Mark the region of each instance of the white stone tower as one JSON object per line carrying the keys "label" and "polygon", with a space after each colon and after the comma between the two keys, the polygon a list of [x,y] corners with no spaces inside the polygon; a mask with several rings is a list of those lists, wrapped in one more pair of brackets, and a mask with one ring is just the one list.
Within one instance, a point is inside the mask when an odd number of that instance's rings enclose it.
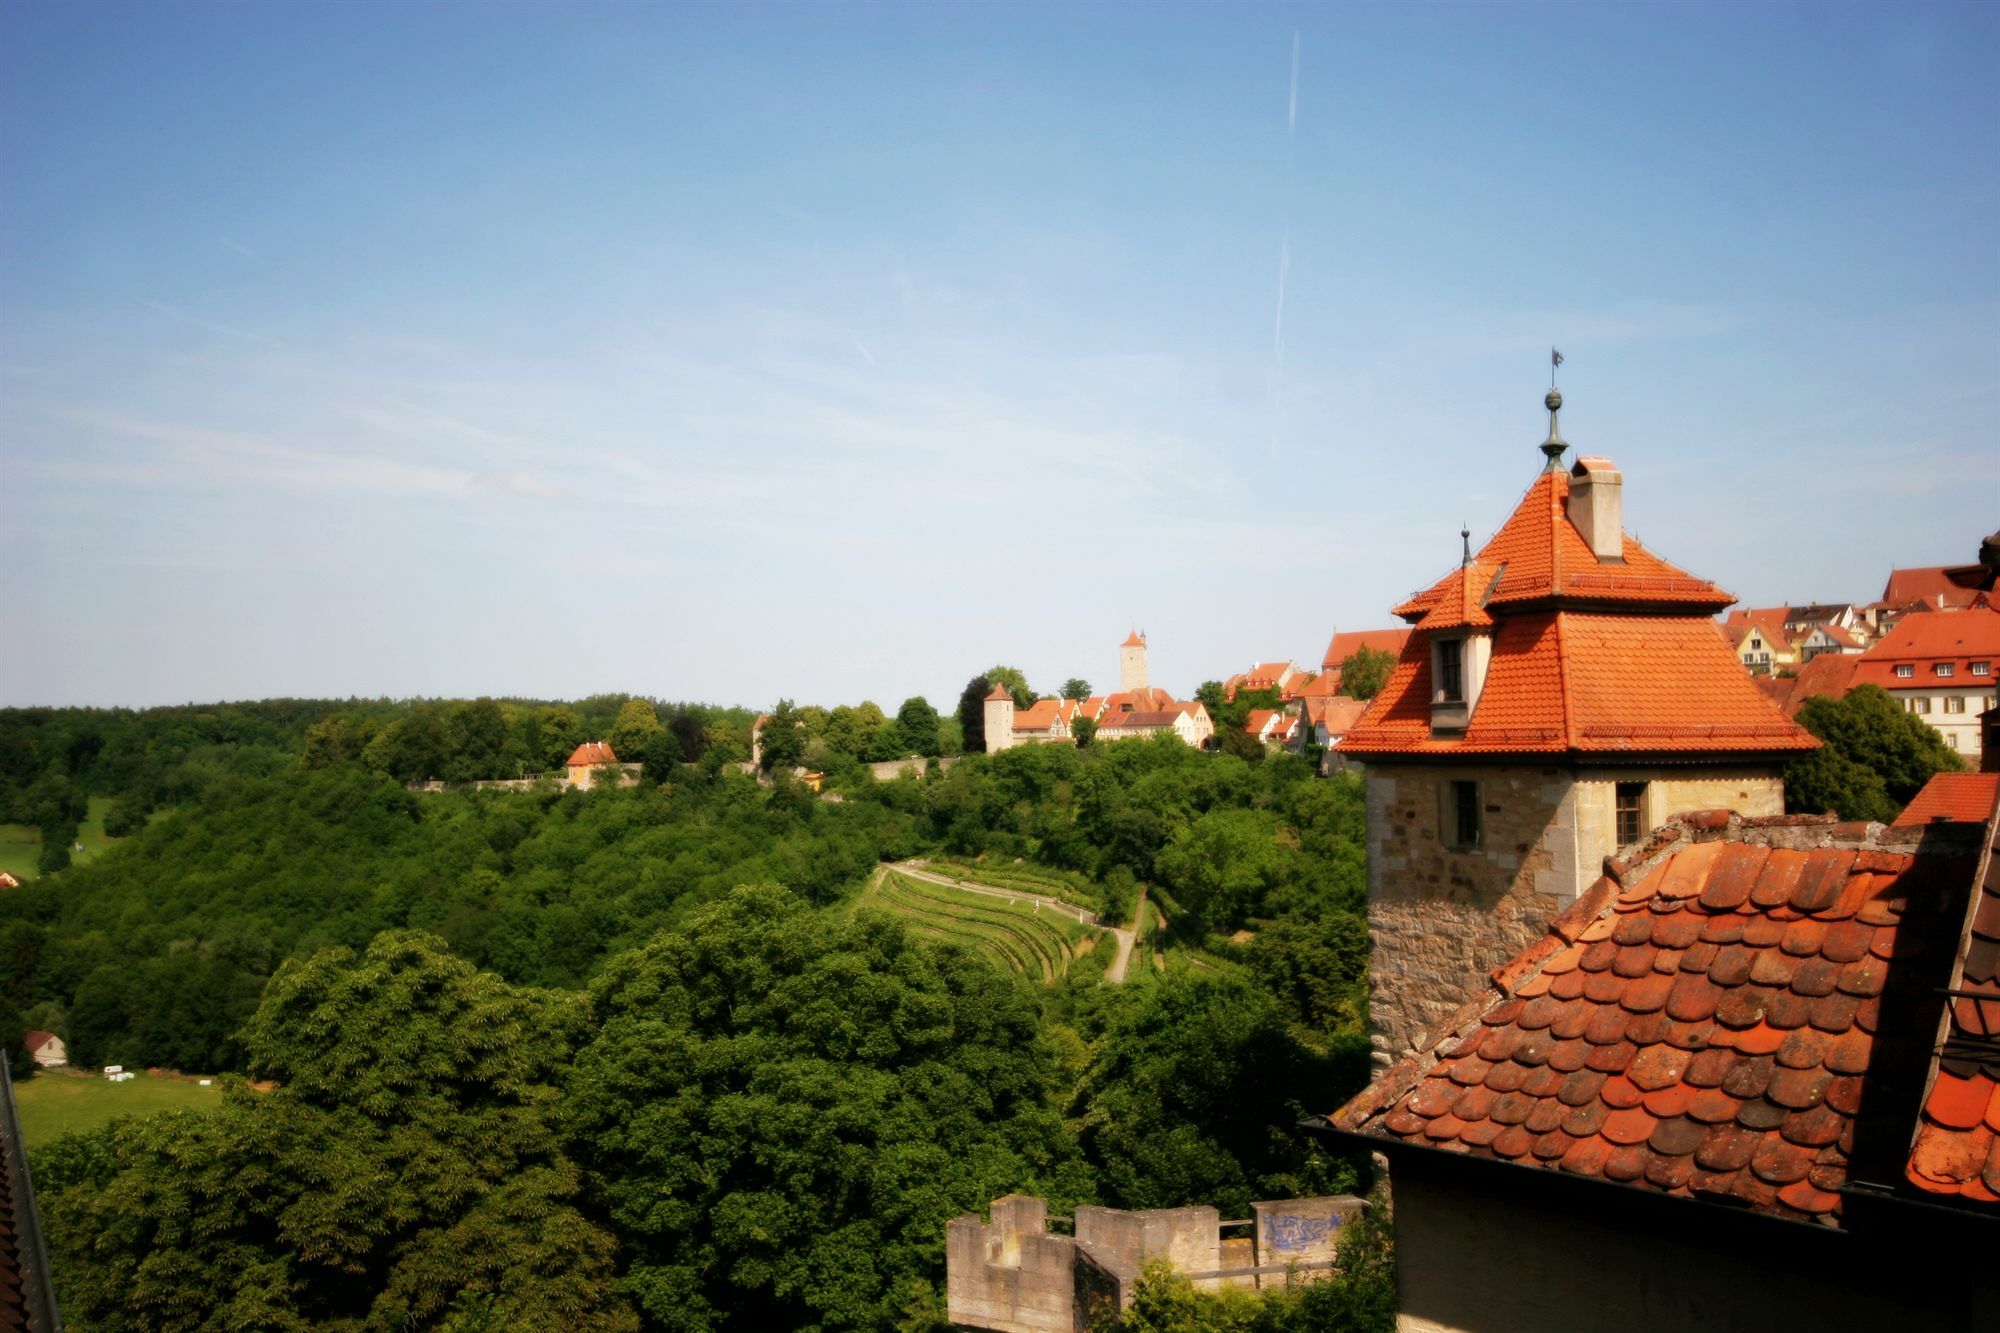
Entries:
{"label": "white stone tower", "polygon": [[1120,689],[1124,692],[1144,691],[1148,686],[1147,655],[1145,636],[1135,629],[1121,645],[1120,664]]}
{"label": "white stone tower", "polygon": [[1009,748],[1014,744],[1014,702],[1004,686],[996,685],[983,702],[983,720],[986,751],[990,753]]}

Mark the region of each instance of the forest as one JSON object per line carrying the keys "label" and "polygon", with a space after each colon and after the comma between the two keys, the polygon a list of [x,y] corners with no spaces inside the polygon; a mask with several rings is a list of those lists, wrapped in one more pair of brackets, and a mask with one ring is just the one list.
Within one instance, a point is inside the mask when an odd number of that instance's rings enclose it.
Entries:
{"label": "forest", "polygon": [[[1366,1163],[1327,1156],[1293,1128],[1356,1090],[1367,1076],[1362,800],[1355,779],[1317,779],[1302,759],[1193,752],[1175,741],[1023,747],[881,782],[838,761],[818,794],[782,770],[763,782],[744,770],[748,714],[617,698],[573,704],[304,702],[0,719],[0,778],[17,815],[60,785],[134,811],[110,850],[0,896],[0,1022],[62,1032],[74,1061],[228,1074],[221,1111],[164,1113],[58,1141],[34,1162],[67,1319],[88,1329],[941,1328],[943,1223],[1010,1190],[1132,1208],[1208,1202],[1237,1217],[1253,1198],[1367,1190]],[[855,902],[880,864],[917,856],[1058,878],[1111,922],[1144,910],[1173,962],[1110,986],[1090,967],[1043,985]],[[593,737],[628,722],[664,756],[631,788],[410,791],[397,746],[476,723],[548,765],[563,708]],[[1208,1314],[1188,1328],[1384,1327],[1392,1285],[1377,1237],[1344,1282]],[[842,762],[868,751],[824,742],[841,710],[826,710],[812,739]],[[1182,1296],[1162,1277],[1147,1300],[1177,1310]]]}

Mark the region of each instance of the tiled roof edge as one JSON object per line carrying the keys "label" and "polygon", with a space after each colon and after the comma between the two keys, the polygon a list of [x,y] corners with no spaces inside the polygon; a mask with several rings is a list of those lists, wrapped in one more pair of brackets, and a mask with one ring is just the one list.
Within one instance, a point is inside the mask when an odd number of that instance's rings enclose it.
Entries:
{"label": "tiled roof edge", "polygon": [[1405,1096],[1439,1063],[1441,1047],[1460,1038],[1498,1004],[1505,1003],[1554,956],[1567,948],[1626,891],[1635,891],[1670,855],[1697,843],[1727,840],[1794,850],[1826,848],[1894,856],[1960,852],[1982,839],[1987,829],[1979,826],[1890,827],[1873,821],[1842,821],[1833,813],[1744,817],[1724,808],[1676,814],[1626,855],[1605,857],[1604,875],[1552,920],[1543,938],[1497,970],[1451,1016],[1428,1031],[1418,1049],[1400,1059],[1325,1120],[1333,1129],[1361,1133],[1368,1121]]}

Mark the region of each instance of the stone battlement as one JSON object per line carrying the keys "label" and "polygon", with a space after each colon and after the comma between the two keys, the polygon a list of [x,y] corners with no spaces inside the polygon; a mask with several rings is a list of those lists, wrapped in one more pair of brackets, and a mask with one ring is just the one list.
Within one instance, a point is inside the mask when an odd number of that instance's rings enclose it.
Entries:
{"label": "stone battlement", "polygon": [[[1332,1267],[1340,1225],[1367,1206],[1363,1199],[1339,1196],[1254,1203],[1248,1222],[1225,1223],[1215,1208],[1203,1206],[1135,1211],[1089,1206],[1076,1208],[1073,1237],[1049,1233],[1046,1200],[1013,1194],[992,1202],[989,1223],[967,1213],[947,1224],[948,1317],[959,1327],[1003,1333],[1086,1333],[1100,1313],[1128,1308],[1134,1285],[1146,1263],[1162,1259],[1202,1287],[1253,1287]],[[1229,1226],[1249,1226],[1251,1235],[1224,1239],[1221,1232]]]}

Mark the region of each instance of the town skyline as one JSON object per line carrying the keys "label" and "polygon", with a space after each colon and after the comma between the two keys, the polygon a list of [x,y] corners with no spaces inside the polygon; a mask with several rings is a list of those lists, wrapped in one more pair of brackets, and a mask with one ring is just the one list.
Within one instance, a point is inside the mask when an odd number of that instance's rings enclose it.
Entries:
{"label": "town skyline", "polygon": [[1563,349],[1564,436],[1624,469],[1626,529],[1667,558],[1700,568],[1748,605],[1875,598],[1891,567],[1967,563],[1995,522],[2000,265],[1987,238],[2000,194],[2000,98],[1983,76],[2000,50],[2000,24],[1978,7],[1934,5],[1884,12],[1497,10],[1183,10],[1141,26],[1110,12],[675,11],[421,8],[368,14],[157,7],[7,14],[0,106],[27,134],[0,158],[12,203],[0,227],[1,704],[135,705],[281,696],[579,697],[607,690],[722,702],[950,699],[984,665],[1010,663],[1046,692],[1073,674],[1107,686],[1126,631],[1148,631],[1155,678],[1179,691],[1278,656],[1310,666],[1332,630],[1390,626],[1389,608],[1457,562],[1461,521],[1484,541],[1538,471],[1549,346]]}

